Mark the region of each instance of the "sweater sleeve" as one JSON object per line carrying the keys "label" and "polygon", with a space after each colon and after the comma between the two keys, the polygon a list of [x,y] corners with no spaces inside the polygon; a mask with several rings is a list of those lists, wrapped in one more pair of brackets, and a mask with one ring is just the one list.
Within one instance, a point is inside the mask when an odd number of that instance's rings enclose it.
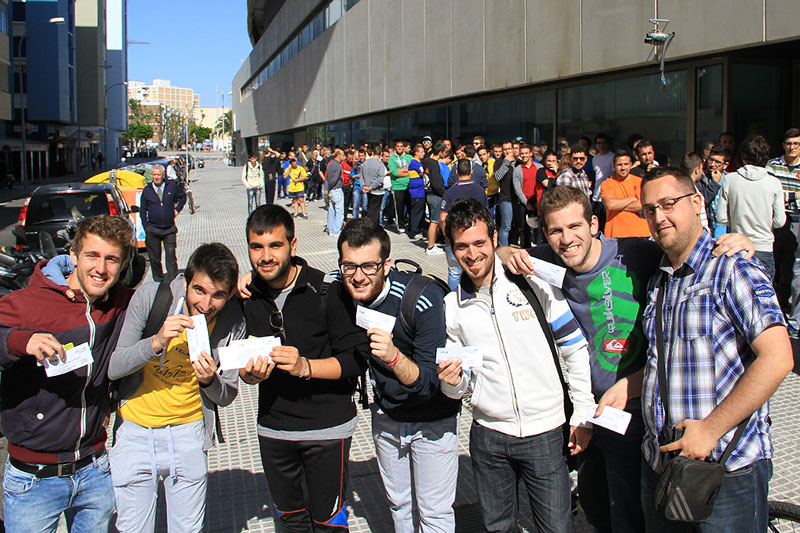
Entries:
{"label": "sweater sleeve", "polygon": [[185,191],[175,183],[176,192],[174,196],[175,202],[175,211],[181,212],[186,202],[187,198]]}
{"label": "sweater sleeve", "polygon": [[[456,328],[457,323],[456,312],[454,308],[458,305],[455,300],[454,293],[451,293],[452,297],[449,295],[445,299],[446,344],[446,347],[463,347],[464,344]],[[440,380],[440,386],[444,395],[452,399],[461,399],[468,389],[469,377],[466,372],[463,371],[461,381],[458,385],[454,386]]]}
{"label": "sweater sleeve", "polygon": [[[200,391],[213,403],[223,407],[232,403],[238,392],[238,384],[239,376],[238,369],[217,371],[209,386],[200,386]],[[212,351],[215,362],[219,365],[218,347],[227,346],[233,341],[246,338],[246,325],[239,307],[239,302],[229,300],[227,306],[236,306],[236,308],[225,310],[233,318],[233,324],[230,332]],[[218,320],[217,327],[224,326]]]}
{"label": "sweater sleeve", "polygon": [[718,224],[723,225],[728,225],[729,218],[728,213],[728,198],[729,180],[722,180],[717,198],[716,217]]}
{"label": "sweater sleeve", "polygon": [[428,287],[420,297],[416,304],[414,321],[415,327],[413,343],[413,354],[404,354],[410,357],[419,368],[419,378],[411,384],[406,386],[410,394],[422,399],[430,399],[437,393],[440,387],[440,381],[438,377],[438,366],[436,362],[436,349],[445,346],[446,337],[444,311],[441,293],[434,295],[434,291]]}
{"label": "sweater sleeve", "polygon": [[527,199],[524,194],[522,189],[523,183],[523,174],[521,165],[514,168],[512,177],[513,181],[513,188],[518,200],[524,205],[527,203]]}
{"label": "sweater sleeve", "polygon": [[577,322],[561,290],[528,275],[526,278],[539,295],[545,307],[546,316],[554,335],[555,340],[560,356],[564,378],[568,386],[568,392],[574,407],[573,413],[569,422],[572,427],[582,424],[585,420],[585,415],[594,404],[594,398],[591,390],[590,361],[588,350],[588,344],[579,327]]}
{"label": "sweater sleeve", "polygon": [[109,362],[108,375],[109,379],[116,380],[137,372],[151,360],[160,355],[152,350],[151,337],[141,338],[158,288],[158,283],[153,282],[141,286],[134,294],[123,318],[124,321],[116,348],[112,354]]}
{"label": "sweater sleeve", "polygon": [[778,182],[775,193],[773,203],[773,213],[772,228],[781,228],[786,222],[786,216],[784,199],[782,185]]}
{"label": "sweater sleeve", "polygon": [[347,308],[343,300],[343,290],[336,281],[329,289],[325,306],[329,328],[328,332],[333,357],[338,361],[341,368],[341,375],[340,379],[353,378],[362,374],[367,369],[367,356],[369,349],[366,337],[360,327],[355,324],[355,317]]}

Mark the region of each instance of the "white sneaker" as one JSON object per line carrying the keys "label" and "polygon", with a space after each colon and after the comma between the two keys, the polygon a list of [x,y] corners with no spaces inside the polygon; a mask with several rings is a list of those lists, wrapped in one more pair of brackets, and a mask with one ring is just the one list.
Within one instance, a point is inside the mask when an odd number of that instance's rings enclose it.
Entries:
{"label": "white sneaker", "polygon": [[432,248],[427,248],[426,250],[426,254],[429,255],[440,255],[443,253],[442,250],[435,246]]}

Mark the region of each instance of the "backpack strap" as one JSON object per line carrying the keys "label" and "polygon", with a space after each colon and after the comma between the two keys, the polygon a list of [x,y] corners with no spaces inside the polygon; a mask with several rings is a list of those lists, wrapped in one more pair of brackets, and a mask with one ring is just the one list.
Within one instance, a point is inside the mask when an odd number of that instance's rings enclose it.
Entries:
{"label": "backpack strap", "polygon": [[170,307],[172,303],[172,295],[170,287],[170,281],[166,278],[159,283],[155,298],[151,307],[145,327],[142,333],[142,338],[153,337],[161,328],[169,314]]}
{"label": "backpack strap", "polygon": [[417,302],[425,290],[433,281],[428,278],[418,274],[414,274],[403,292],[401,301],[399,318],[404,332],[413,339],[415,331],[415,326],[414,315]]}

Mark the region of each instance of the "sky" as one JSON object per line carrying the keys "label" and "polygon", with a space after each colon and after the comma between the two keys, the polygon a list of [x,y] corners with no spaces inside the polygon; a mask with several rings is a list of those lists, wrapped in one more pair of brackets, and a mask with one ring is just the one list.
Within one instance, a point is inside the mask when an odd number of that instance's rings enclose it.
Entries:
{"label": "sky", "polygon": [[247,31],[247,0],[127,0],[128,41],[149,41],[147,45],[132,44],[128,46],[128,79],[150,84],[155,79],[169,79],[174,86],[191,88],[200,96],[200,107],[212,107],[217,106],[216,85],[226,93],[225,106],[230,107],[231,97],[226,94],[232,91],[232,79],[252,49]]}

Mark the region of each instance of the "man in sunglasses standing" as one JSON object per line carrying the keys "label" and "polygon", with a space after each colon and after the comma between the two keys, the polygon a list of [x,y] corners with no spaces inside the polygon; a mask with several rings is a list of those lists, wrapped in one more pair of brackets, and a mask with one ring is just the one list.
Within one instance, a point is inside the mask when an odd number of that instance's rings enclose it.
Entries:
{"label": "man in sunglasses standing", "polygon": [[[421,531],[451,532],[455,530],[454,503],[458,473],[458,420],[460,401],[447,398],[440,390],[436,360],[437,348],[444,347],[446,338],[443,301],[444,291],[431,282],[420,292],[414,290],[416,275],[391,269],[390,240],[386,231],[372,220],[359,217],[346,225],[338,240],[340,271],[346,288],[354,303],[397,319],[391,328],[372,327],[365,332],[371,341],[369,366],[375,401],[371,406],[372,429],[380,472],[391,508],[395,532],[415,532],[412,514],[413,494],[416,498]],[[413,324],[405,327],[401,323],[405,298],[415,298]]]}
{"label": "man in sunglasses standing", "polygon": [[304,532],[342,531],[347,529],[347,488],[349,448],[358,420],[353,398],[356,379],[366,368],[367,343],[362,330],[356,326],[352,306],[345,305],[349,297],[337,281],[326,285],[324,274],[296,255],[297,242],[292,217],[279,205],[263,205],[248,217],[246,231],[253,278],[247,289],[251,297],[243,302],[249,335],[257,337],[279,336],[282,344],[273,348],[268,359],[257,358],[239,372],[243,380],[251,384],[260,383],[257,425],[262,462],[276,513],[283,531]]}

